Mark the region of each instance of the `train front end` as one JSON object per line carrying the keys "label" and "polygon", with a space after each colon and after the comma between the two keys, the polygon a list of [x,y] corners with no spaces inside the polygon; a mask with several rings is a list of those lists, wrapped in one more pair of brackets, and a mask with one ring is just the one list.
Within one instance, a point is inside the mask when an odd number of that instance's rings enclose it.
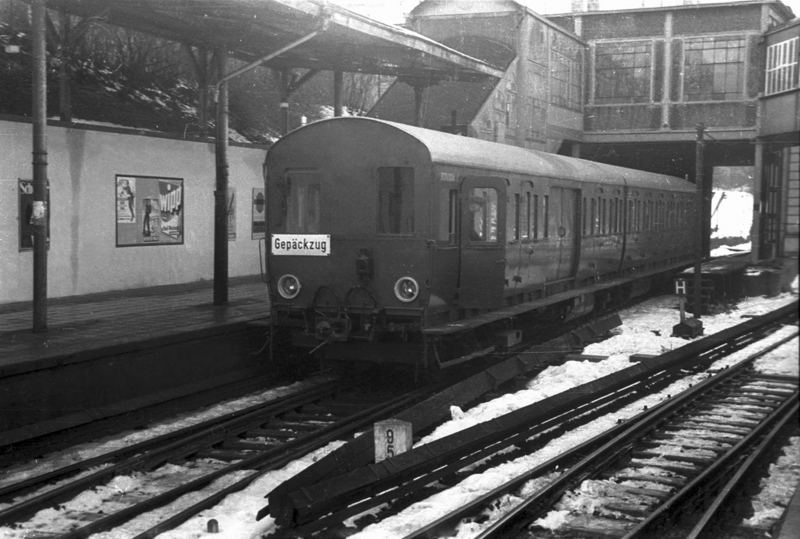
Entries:
{"label": "train front end", "polygon": [[407,137],[383,123],[357,118],[324,120],[296,130],[277,142],[268,152],[265,167],[267,202],[267,242],[266,267],[269,279],[272,324],[276,342],[287,336],[293,346],[303,348],[327,359],[405,362],[415,361],[421,349],[421,333],[428,299],[429,259],[424,238],[425,212],[424,152]]}

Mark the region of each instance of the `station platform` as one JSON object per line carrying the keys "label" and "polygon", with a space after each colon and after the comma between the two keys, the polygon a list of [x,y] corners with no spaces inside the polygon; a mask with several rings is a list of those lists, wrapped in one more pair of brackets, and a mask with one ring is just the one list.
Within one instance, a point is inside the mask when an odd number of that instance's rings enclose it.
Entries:
{"label": "station platform", "polygon": [[185,392],[250,376],[266,369],[264,352],[265,325],[269,312],[265,285],[258,276],[229,279],[227,305],[213,306],[213,282],[205,282],[118,291],[91,295],[49,299],[47,309],[47,331],[34,334],[31,302],[0,305],[0,446],[67,427],[120,413]]}
{"label": "station platform", "polygon": [[[716,308],[726,308],[744,297],[764,296],[773,296],[789,288],[790,284],[797,274],[797,264],[791,260],[778,259],[764,264],[753,264],[748,253],[718,257],[703,261],[700,268],[701,307],[704,314],[708,314]],[[684,295],[691,300],[686,307],[690,310],[694,308],[692,301],[695,286],[694,267],[689,267],[675,277],[675,292]]]}

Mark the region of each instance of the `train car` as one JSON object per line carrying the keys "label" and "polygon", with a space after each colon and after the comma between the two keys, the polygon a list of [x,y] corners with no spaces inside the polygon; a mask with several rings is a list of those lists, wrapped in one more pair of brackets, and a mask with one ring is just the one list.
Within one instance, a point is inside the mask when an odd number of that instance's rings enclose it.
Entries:
{"label": "train car", "polygon": [[265,165],[269,249],[266,256],[273,330],[290,335],[292,343],[333,359],[414,362],[437,368],[449,367],[517,341],[535,319],[566,320],[636,293],[653,276],[685,267],[696,254],[694,185],[679,178],[633,170],[363,117],[343,117],[315,122],[289,133],[268,150]]}

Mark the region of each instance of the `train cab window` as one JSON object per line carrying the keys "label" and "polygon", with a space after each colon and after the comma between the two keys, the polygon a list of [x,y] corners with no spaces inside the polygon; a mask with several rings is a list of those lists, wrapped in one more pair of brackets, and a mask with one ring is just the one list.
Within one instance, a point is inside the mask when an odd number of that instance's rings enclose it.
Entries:
{"label": "train cab window", "polygon": [[471,241],[492,242],[498,242],[498,236],[497,222],[498,216],[498,193],[496,189],[492,188],[474,188],[470,190],[469,199],[469,212],[468,214],[470,221],[468,229]]}
{"label": "train cab window", "polygon": [[378,172],[378,234],[412,234],[414,230],[414,170],[409,167],[379,167]]}
{"label": "train cab window", "polygon": [[285,212],[286,232],[291,233],[320,233],[320,179],[318,173],[306,172],[289,172],[286,178],[286,201],[284,207]]}

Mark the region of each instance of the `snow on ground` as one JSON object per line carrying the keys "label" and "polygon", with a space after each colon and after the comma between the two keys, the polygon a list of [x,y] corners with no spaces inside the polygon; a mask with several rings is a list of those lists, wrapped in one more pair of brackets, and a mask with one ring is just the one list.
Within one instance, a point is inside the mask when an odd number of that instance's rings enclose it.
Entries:
{"label": "snow on ground", "polygon": [[750,192],[729,190],[714,190],[711,205],[714,209],[711,218],[711,238],[746,238],[750,236],[752,221],[753,196]]}
{"label": "snow on ground", "polygon": [[[670,336],[672,327],[678,320],[675,297],[668,296],[647,301],[621,313],[623,324],[609,340],[586,347],[585,353],[591,355],[608,355],[607,359],[599,362],[573,361],[546,369],[528,384],[528,388],[511,395],[506,395],[459,414],[458,418],[443,425],[419,443],[425,443],[519,407],[533,403],[550,395],[629,366],[628,356],[633,353],[658,354],[682,346],[687,341]],[[565,451],[616,425],[618,419],[627,419],[663,400],[667,394],[673,395],[704,379],[706,375],[697,375],[674,383],[657,395],[649,396],[626,407],[617,414],[599,418],[552,441],[537,452],[517,458],[480,474],[473,475],[458,484],[408,508],[396,515],[370,526],[352,537],[360,539],[384,539],[399,538],[463,505],[472,499],[501,485],[514,477],[559,455]],[[732,311],[702,318],[706,333],[712,333],[742,322],[745,317],[762,314],[796,299],[796,294],[786,293],[774,298],[748,298]],[[773,369],[796,373],[798,340],[794,340],[762,361]],[[462,524],[455,537],[462,539],[475,536],[496,520],[489,514],[487,520],[479,524],[472,522]],[[491,513],[501,514],[519,503],[515,496],[506,496],[494,503]],[[721,368],[744,358],[747,352],[741,351],[715,363],[711,368]],[[789,327],[776,333],[772,338],[777,340],[796,330]],[[523,487],[524,491],[535,491],[542,480],[537,480]],[[548,515],[552,519],[557,519],[557,515]]]}
{"label": "snow on ground", "polygon": [[[673,295],[647,301],[620,313],[623,323],[609,340],[586,347],[585,354],[608,356],[600,362],[572,361],[548,368],[531,381],[525,389],[466,410],[453,409],[454,418],[417,443],[423,444],[631,365],[627,356],[633,353],[657,354],[682,346],[687,341],[670,336],[672,328],[678,321],[677,300]],[[361,539],[388,539],[402,536],[462,505],[513,477],[558,455],[564,451],[615,425],[618,419],[628,418],[661,401],[664,393],[674,394],[703,378],[692,378],[674,383],[660,395],[650,396],[611,416],[602,417],[551,442],[537,452],[520,457],[468,478],[460,483],[369,527],[355,536]],[[221,503],[193,518],[174,530],[158,536],[167,539],[201,538],[216,539],[255,539],[275,529],[271,516],[256,522],[255,515],[268,501],[263,497],[283,481],[344,443],[336,442],[280,469],[257,477],[247,488],[228,497]],[[702,318],[707,334],[735,325],[748,316],[758,315],[797,299],[797,281],[793,293],[785,293],[773,298],[748,298],[731,311]],[[759,361],[759,368],[773,372],[783,372],[797,376],[798,343],[797,338]],[[173,505],[139,518],[112,532],[94,535],[94,539],[126,539],[154,524],[160,515],[166,514]],[[91,509],[94,503],[91,492],[58,509],[43,511],[35,516],[33,526],[39,530],[52,529],[48,524],[59,518],[59,510],[72,512]],[[513,496],[507,496],[493,504],[487,521],[480,524],[464,523],[458,531],[458,539],[473,537],[520,500]],[[121,497],[138,486],[138,478],[134,475],[116,478],[103,488],[106,492],[116,490]],[[92,447],[79,448],[82,454],[108,449],[107,444],[134,444],[138,436],[154,436],[153,432],[138,432]],[[0,528],[0,536],[15,539],[31,537],[31,528],[22,529]],[[521,495],[538,489],[552,478],[544,477],[530,482],[522,488]],[[209,519],[217,519],[220,533],[206,532]],[[180,478],[191,473],[178,467],[169,471],[171,476]],[[275,391],[287,392],[298,389],[301,383]],[[163,430],[179,428],[178,424],[169,424]],[[726,359],[719,361],[729,364],[736,359]],[[182,499],[175,503],[186,504],[190,499]],[[69,462],[70,457],[65,455],[62,463]],[[243,405],[234,401],[230,407]],[[249,473],[245,470],[236,479]],[[196,421],[183,417],[181,421]],[[269,398],[276,395],[267,391]]]}
{"label": "snow on ground", "polygon": [[734,246],[724,245],[710,251],[710,257],[715,258],[725,256],[737,255],[738,254],[750,253],[751,251],[752,242],[748,242],[740,244]]}
{"label": "snow on ground", "polygon": [[[43,458],[0,472],[0,486],[22,480],[33,475],[37,475],[121,448],[130,446],[154,437],[200,423],[211,418],[234,412],[254,405],[297,393],[307,387],[311,387],[321,382],[323,378],[314,378],[288,385],[263,391],[214,405],[201,411],[179,416],[167,422],[163,422],[148,428],[110,436],[103,440],[78,445],[57,453],[48,455]],[[1,534],[4,529],[0,528],[0,537],[6,537]]]}

